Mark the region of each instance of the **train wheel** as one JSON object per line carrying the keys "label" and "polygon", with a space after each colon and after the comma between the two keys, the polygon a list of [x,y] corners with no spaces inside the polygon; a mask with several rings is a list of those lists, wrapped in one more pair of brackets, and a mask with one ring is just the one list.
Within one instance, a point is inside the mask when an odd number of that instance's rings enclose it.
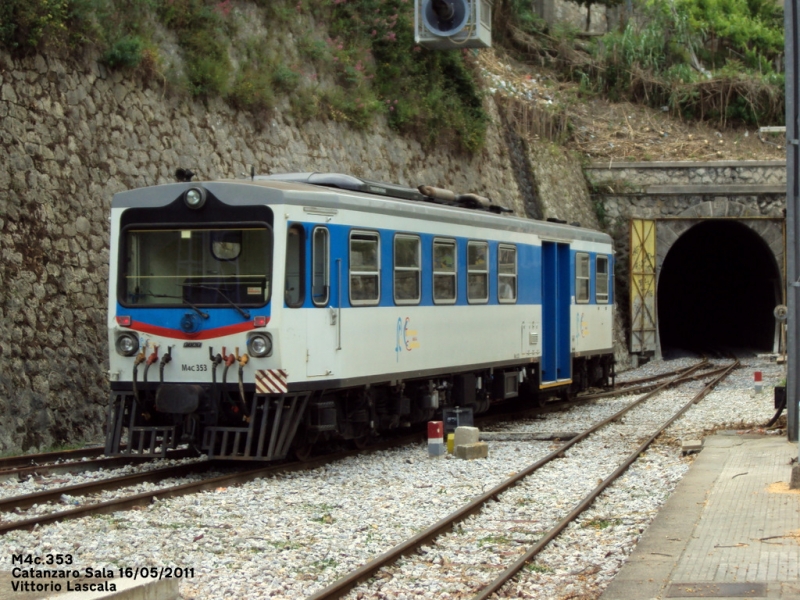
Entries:
{"label": "train wheel", "polygon": [[310,433],[306,431],[304,426],[301,425],[301,429],[297,433],[291,450],[293,454],[299,461],[303,462],[309,460],[314,453],[315,448],[319,439],[319,433]]}
{"label": "train wheel", "polygon": [[351,442],[355,449],[359,450],[363,450],[370,446],[372,442],[371,436],[367,432],[367,434],[352,439]]}
{"label": "train wheel", "polygon": [[308,461],[312,457],[315,445],[312,443],[307,443],[300,446],[296,446],[293,450],[296,459],[302,462]]}

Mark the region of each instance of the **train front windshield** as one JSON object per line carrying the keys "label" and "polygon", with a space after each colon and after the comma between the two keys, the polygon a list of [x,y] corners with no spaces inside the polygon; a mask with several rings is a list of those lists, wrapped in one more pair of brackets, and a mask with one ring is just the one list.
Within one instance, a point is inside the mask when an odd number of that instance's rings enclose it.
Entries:
{"label": "train front windshield", "polygon": [[121,264],[119,301],[126,306],[184,306],[188,304],[204,306],[263,306],[270,300],[272,253],[272,231],[267,227],[204,229],[138,229],[134,226],[126,230],[124,235],[125,245]]}

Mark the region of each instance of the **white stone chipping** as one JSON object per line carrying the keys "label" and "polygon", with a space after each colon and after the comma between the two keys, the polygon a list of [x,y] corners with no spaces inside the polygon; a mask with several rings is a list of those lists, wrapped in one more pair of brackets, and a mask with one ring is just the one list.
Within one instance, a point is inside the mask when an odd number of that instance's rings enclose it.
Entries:
{"label": "white stone chipping", "polygon": [[[10,571],[12,553],[72,554],[78,568],[165,566],[194,568],[194,576],[181,581],[182,598],[304,598],[428,526],[556,448],[558,441],[491,442],[488,459],[465,461],[449,457],[429,458],[426,443],[347,459],[325,467],[158,502],[145,508],[54,524],[29,532],[12,532],[0,537],[0,571]],[[658,395],[567,452],[565,457],[552,462],[434,544],[409,557],[352,592],[349,598],[468,598],[484,583],[490,581],[565,514],[702,385],[698,383]],[[700,439],[711,430],[749,428],[766,423],[774,413],[771,388],[784,378],[784,368],[765,358],[752,359],[677,422],[635,464],[499,595],[506,597],[553,599],[598,598],[694,459],[681,455],[681,439]],[[579,431],[625,406],[633,397],[602,399],[573,409],[495,428],[513,431]],[[642,377],[692,364],[693,359],[653,362],[618,378]],[[1,496],[21,494],[20,485],[0,484]],[[754,393],[753,371],[763,372],[764,392]]]}

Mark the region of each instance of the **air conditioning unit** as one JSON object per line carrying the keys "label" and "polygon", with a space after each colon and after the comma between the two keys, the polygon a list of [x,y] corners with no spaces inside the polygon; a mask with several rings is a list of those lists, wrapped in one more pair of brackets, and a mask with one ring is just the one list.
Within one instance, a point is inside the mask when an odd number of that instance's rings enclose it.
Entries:
{"label": "air conditioning unit", "polygon": [[493,0],[415,0],[415,42],[424,47],[432,49],[484,48],[491,47],[491,13]]}

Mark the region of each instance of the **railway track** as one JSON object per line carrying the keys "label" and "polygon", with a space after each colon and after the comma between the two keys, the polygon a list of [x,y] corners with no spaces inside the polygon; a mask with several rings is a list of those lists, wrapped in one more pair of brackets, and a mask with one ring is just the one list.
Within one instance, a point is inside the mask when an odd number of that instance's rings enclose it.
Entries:
{"label": "railway track", "polygon": [[586,401],[632,394],[646,393],[657,389],[661,389],[664,384],[657,381],[666,377],[673,376],[669,383],[669,386],[677,385],[711,375],[720,371],[720,369],[715,369],[701,373],[702,370],[709,369],[714,366],[705,359],[699,363],[686,368],[628,382],[623,388],[616,387],[612,390],[597,393],[580,395],[576,397],[576,401]]}
{"label": "railway track", "polygon": [[[597,423],[514,476],[509,478],[464,506],[366,564],[340,578],[325,588],[311,595],[307,600],[327,600],[343,597],[360,584],[386,570],[402,558],[414,556],[423,547],[433,543],[468,517],[479,513],[491,502],[503,502],[501,495],[555,459],[564,457],[567,450],[602,428],[621,419],[630,411],[671,386],[694,380],[696,372],[704,363],[700,363],[691,370],[684,370],[609,417]],[[526,550],[489,583],[476,586],[474,600],[487,598],[500,589],[531,561],[572,522],[592,504],[596,498],[627,470],[661,433],[708,393],[734,369],[739,365],[737,360],[728,365],[705,373],[702,377],[713,377],[712,381],[707,384],[654,432],[638,445],[635,450],[624,459],[611,474],[604,479],[550,529],[542,533],[537,542]]]}
{"label": "railway track", "polygon": [[[244,471],[228,462],[216,463],[206,461],[187,465],[154,469],[140,473],[107,478],[85,483],[57,487],[39,492],[0,499],[0,512],[14,513],[13,520],[0,521],[0,534],[15,530],[28,529],[62,520],[132,509],[162,499],[196,493],[211,489],[244,483],[258,478],[275,476],[287,473],[314,469],[363,452],[363,450],[334,453],[301,462],[262,466]],[[117,467],[142,461],[144,457],[122,457],[82,460],[77,459],[101,455],[103,448],[86,449],[9,458],[4,462],[6,471],[0,471],[0,478],[62,473]],[[564,410],[586,401],[613,395],[637,393],[655,389],[659,390],[697,377],[696,372],[708,366],[706,360],[693,366],[635,381],[637,383],[678,375],[674,380],[666,383],[641,385],[599,394],[578,397],[571,400],[549,403],[543,407],[533,407],[525,410],[488,415],[476,418],[476,425],[484,427],[503,421],[523,419],[532,415]],[[91,496],[106,492],[169,479],[196,475],[215,469],[220,470],[235,468],[233,473],[126,495],[111,500],[99,501]],[[372,452],[405,445],[424,439],[424,433],[417,432],[377,443],[365,451]],[[20,518],[20,513],[36,505],[39,510],[49,503],[55,503],[52,511]],[[186,458],[190,451],[179,450],[168,454],[167,458]],[[44,463],[61,460],[67,462],[19,466],[28,463]],[[63,508],[66,502],[74,502],[78,506]],[[569,445],[581,440],[574,438]]]}
{"label": "railway track", "polygon": [[[149,504],[158,499],[171,498],[244,483],[260,478],[276,476],[293,472],[312,470],[343,459],[361,454],[365,450],[353,450],[325,455],[308,460],[276,464],[243,470],[239,464],[233,464],[227,461],[207,461],[152,470],[141,473],[108,478],[86,483],[58,487],[35,493],[0,499],[0,513],[14,513],[13,520],[0,521],[0,534],[16,530],[29,530],[39,526],[64,520],[125,510]],[[235,472],[137,493],[129,494],[111,500],[95,501],[88,497],[92,495],[172,478],[184,477],[209,471],[231,469]],[[365,452],[374,452],[405,445],[421,440],[425,434],[418,432],[412,434],[391,439],[371,446]],[[61,502],[51,512],[18,518],[20,511],[54,502]],[[82,505],[60,510],[65,500],[69,502],[76,501]],[[89,498],[81,503],[80,498]]]}
{"label": "railway track", "polygon": [[[112,468],[155,459],[150,455],[128,455],[117,457],[102,458],[105,449],[101,446],[14,456],[0,458],[0,481],[5,480],[10,476],[16,475],[21,478],[34,473],[41,475],[48,474],[70,473],[107,468]],[[580,395],[571,401],[550,402],[543,406],[512,412],[513,416],[528,415],[533,411],[552,412],[573,406],[575,401],[582,401],[628,393],[635,393],[642,388],[633,386],[660,380],[670,376],[692,372],[699,368],[703,368],[709,361],[705,360],[702,364],[666,372],[651,376],[617,383],[613,392]],[[189,449],[167,451],[166,459],[179,459],[197,455]],[[488,415],[480,417],[482,423],[489,423],[509,418],[509,413],[500,413],[496,415]]]}
{"label": "railway track", "polygon": [[619,389],[660,380],[668,377],[686,374],[690,372],[693,372],[699,368],[710,368],[711,364],[707,358],[703,358],[699,364],[664,372],[649,376],[623,381],[617,381],[614,387]]}
{"label": "railway track", "polygon": [[55,463],[59,461],[76,461],[85,458],[95,458],[103,455],[104,451],[102,446],[93,447],[34,454],[22,455],[0,458],[0,473],[7,470],[23,467],[27,467]]}
{"label": "railway track", "polygon": [[[66,474],[74,474],[92,471],[109,470],[155,460],[151,457],[135,456],[121,456],[119,457],[91,458],[80,460],[70,460],[62,462],[43,463],[26,466],[15,466],[0,470],[0,482],[17,479],[22,481],[32,476],[40,476]],[[176,460],[196,456],[196,453],[189,450],[176,450],[167,453],[166,460]]]}

